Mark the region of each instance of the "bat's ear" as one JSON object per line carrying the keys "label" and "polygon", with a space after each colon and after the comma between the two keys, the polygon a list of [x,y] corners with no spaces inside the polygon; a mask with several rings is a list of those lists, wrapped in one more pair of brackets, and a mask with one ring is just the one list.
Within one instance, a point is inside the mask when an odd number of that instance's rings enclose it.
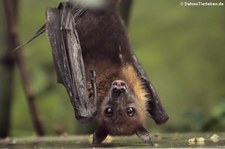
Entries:
{"label": "bat's ear", "polygon": [[149,135],[149,132],[142,126],[136,130],[136,135],[142,140],[152,146],[153,145],[151,139]]}
{"label": "bat's ear", "polygon": [[107,133],[106,129],[103,127],[99,126],[99,127],[95,132],[93,135],[93,140],[92,145],[95,147],[102,143],[106,138],[108,134]]}
{"label": "bat's ear", "polygon": [[147,110],[150,116],[157,124],[162,124],[166,122],[169,118],[168,114],[165,111],[156,92],[150,83],[150,88],[151,92],[148,102]]}

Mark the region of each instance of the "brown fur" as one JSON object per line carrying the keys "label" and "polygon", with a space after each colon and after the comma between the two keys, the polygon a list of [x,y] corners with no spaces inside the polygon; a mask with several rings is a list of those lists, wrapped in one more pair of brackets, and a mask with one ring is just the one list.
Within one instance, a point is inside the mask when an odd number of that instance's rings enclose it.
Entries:
{"label": "brown fur", "polygon": [[[96,118],[101,128],[102,127],[103,127],[109,131],[108,133],[112,135],[130,135],[134,133],[135,133],[136,129],[144,125],[145,120],[146,116],[146,102],[145,91],[143,88],[142,83],[138,77],[138,76],[136,72],[131,64],[119,66],[106,61],[103,62],[105,63],[91,63],[89,62],[86,68],[86,72],[90,72],[90,70],[95,70],[97,76],[96,80],[97,84],[97,98],[98,96],[97,105],[98,113]],[[136,117],[132,118],[129,122],[123,121],[124,119],[122,118],[115,122],[115,124],[112,123],[108,125],[108,122],[104,122],[105,118],[104,117],[103,112],[105,108],[103,103],[106,98],[108,98],[108,94],[111,87],[111,85],[114,80],[118,80],[119,79],[124,80],[127,84],[127,85],[130,89],[135,95],[136,96],[134,104],[132,104],[136,109],[138,114]],[[87,75],[87,79],[89,83],[88,88],[90,92],[91,90],[90,79],[91,75]],[[93,95],[92,93],[89,95]],[[120,127],[119,123],[121,123]]]}
{"label": "brown fur", "polygon": [[146,92],[144,89],[144,88],[140,79],[137,75],[137,74],[132,66],[133,65],[129,65],[122,68],[122,78],[126,81],[128,85],[136,95],[137,96],[137,100],[136,104],[138,108],[140,111],[140,120],[143,124],[144,123],[146,115],[146,107],[147,103]]}
{"label": "brown fur", "polygon": [[[90,76],[90,71],[93,70],[96,72],[97,92],[97,115],[96,119],[101,127],[99,128],[105,129],[106,133],[113,135],[130,135],[136,132],[137,129],[143,126],[145,120],[146,114],[146,104],[145,91],[139,78],[132,64],[131,51],[127,36],[126,30],[117,12],[113,9],[107,9],[105,10],[89,10],[85,12],[82,16],[77,22],[77,27],[80,40],[85,67],[86,73],[87,87],[90,93],[89,97],[93,96],[91,83],[90,82],[91,74]],[[121,107],[124,111],[128,107],[135,107],[136,111],[136,115],[133,117],[126,116],[121,118],[119,114],[117,118],[113,119],[105,117],[104,112],[108,101],[110,97],[110,91],[112,84],[113,80],[123,80],[126,82],[129,89],[129,95],[133,96],[130,101],[122,103]],[[129,103],[131,101],[133,103]]]}

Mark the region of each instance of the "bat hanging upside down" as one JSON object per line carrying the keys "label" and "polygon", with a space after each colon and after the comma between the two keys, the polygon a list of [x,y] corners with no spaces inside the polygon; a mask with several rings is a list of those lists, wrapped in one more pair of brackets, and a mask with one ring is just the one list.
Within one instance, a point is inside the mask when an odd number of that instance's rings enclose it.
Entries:
{"label": "bat hanging upside down", "polygon": [[58,82],[64,84],[70,98],[75,111],[75,115],[78,120],[82,122],[88,122],[94,119],[98,122],[98,127],[93,136],[93,145],[101,144],[108,135],[131,135],[135,134],[147,143],[152,144],[148,131],[144,127],[145,120],[148,115],[158,124],[164,123],[168,120],[168,116],[161,105],[160,100],[155,90],[131,49],[125,28],[117,10],[118,0],[111,0],[105,8],[99,9],[83,8],[76,4],[68,2],[61,3],[58,8],[49,8],[46,13],[47,19],[46,23],[34,36],[31,41],[46,30],[52,49],[54,62],[57,74]]}

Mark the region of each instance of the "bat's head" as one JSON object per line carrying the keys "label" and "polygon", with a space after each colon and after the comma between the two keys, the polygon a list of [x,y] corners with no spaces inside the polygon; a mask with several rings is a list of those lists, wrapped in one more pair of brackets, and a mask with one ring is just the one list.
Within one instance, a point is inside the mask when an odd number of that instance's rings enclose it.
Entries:
{"label": "bat's head", "polygon": [[107,97],[104,100],[101,107],[99,114],[100,120],[101,118],[100,123],[106,128],[109,134],[114,135],[130,135],[136,132],[137,129],[143,125],[144,121],[144,117],[145,113],[143,109],[140,109],[139,103],[137,98],[133,92],[128,86],[126,82],[122,80],[114,80],[112,84]]}

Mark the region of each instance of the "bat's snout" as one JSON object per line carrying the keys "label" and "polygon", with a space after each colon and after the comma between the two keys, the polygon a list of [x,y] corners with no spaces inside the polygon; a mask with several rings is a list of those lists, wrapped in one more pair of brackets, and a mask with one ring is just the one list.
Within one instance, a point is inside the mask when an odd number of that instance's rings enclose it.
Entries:
{"label": "bat's snout", "polygon": [[118,97],[126,93],[127,93],[127,89],[126,82],[122,80],[115,80],[115,82],[114,80],[112,84],[112,88],[111,92],[113,97]]}
{"label": "bat's snout", "polygon": [[112,89],[112,93],[116,94],[125,93],[126,91],[126,89],[122,87],[115,87]]}

